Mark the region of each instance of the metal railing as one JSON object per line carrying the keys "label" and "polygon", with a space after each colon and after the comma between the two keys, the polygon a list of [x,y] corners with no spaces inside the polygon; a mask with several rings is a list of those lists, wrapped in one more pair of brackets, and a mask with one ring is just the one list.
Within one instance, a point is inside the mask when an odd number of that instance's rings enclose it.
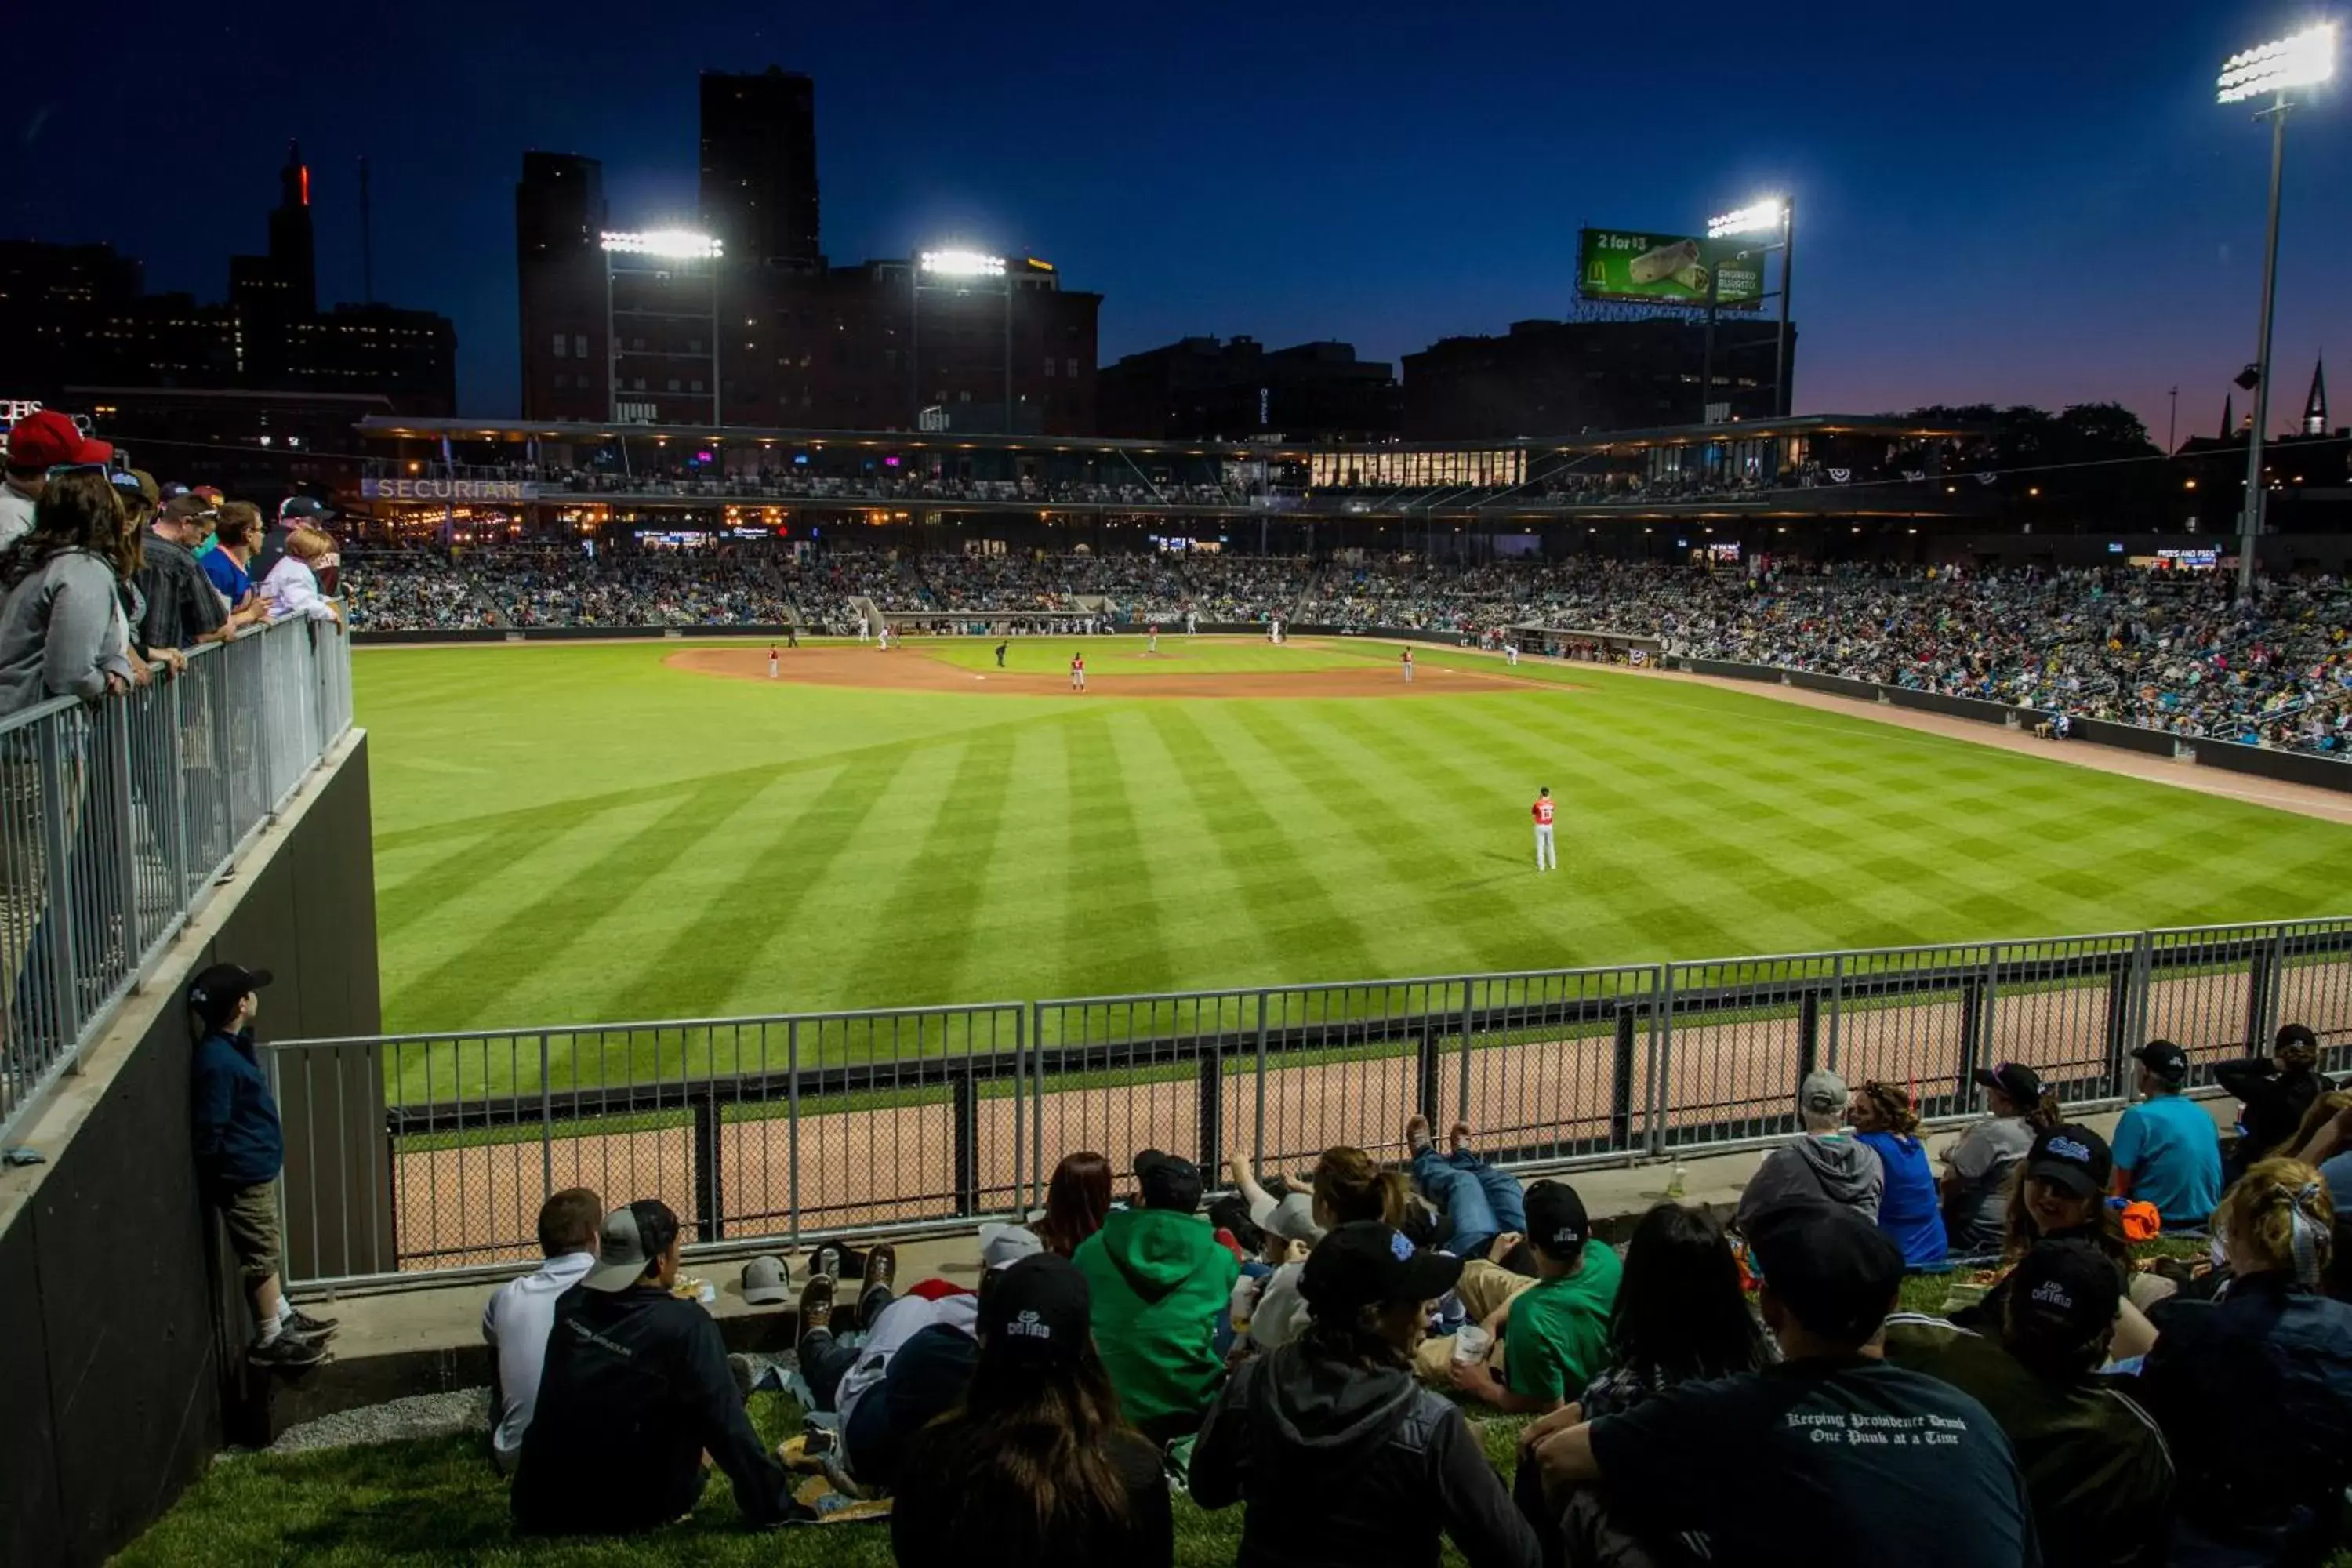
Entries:
{"label": "metal railing", "polygon": [[263,627],[190,654],[186,669],[92,705],[58,697],[0,720],[0,1142],[13,1137],[60,1077],[68,1073],[256,833],[268,824],[352,723],[349,643],[330,625],[304,621]]}
{"label": "metal railing", "polygon": [[1334,1142],[1401,1156],[1407,1117],[1469,1121],[1487,1152],[1512,1167],[1568,1166],[1752,1147],[1795,1133],[1794,1089],[1816,1066],[1908,1085],[1931,1123],[1972,1114],[1975,1070],[2009,1059],[2031,1066],[2077,1110],[2108,1108],[2131,1089],[2131,1047],[2159,1035],[2186,1047],[2204,1084],[2214,1063],[2263,1047],[2280,1022],[2303,1021],[2318,1032],[2326,1070],[2352,1068],[2352,917],[2278,923],[1481,975],[856,1012],[279,1043],[268,1048],[289,1144],[284,1198],[289,1281],[349,1288],[499,1273],[535,1255],[535,1214],[551,1191],[588,1184],[610,1202],[659,1195],[687,1220],[698,1250],[918,1230],[1034,1207],[1062,1154],[1093,1148],[1122,1169],[1145,1147],[1170,1149],[1213,1165],[1235,1150],[1272,1171],[1296,1170]]}

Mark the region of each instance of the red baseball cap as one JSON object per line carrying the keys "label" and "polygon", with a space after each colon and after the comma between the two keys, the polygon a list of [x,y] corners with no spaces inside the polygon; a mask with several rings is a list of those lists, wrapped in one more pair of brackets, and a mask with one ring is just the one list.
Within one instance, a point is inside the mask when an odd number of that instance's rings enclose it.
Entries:
{"label": "red baseball cap", "polygon": [[18,469],[43,469],[67,464],[102,463],[111,460],[114,449],[110,444],[84,437],[69,416],[53,410],[43,410],[16,423],[8,429],[7,467]]}

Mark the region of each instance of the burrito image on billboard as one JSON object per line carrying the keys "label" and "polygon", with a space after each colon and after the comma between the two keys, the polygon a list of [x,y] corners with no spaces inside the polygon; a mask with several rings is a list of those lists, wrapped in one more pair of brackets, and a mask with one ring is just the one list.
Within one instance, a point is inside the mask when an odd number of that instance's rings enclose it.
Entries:
{"label": "burrito image on billboard", "polygon": [[1699,258],[1699,247],[1696,239],[1685,239],[1676,243],[1659,247],[1634,258],[1627,268],[1632,282],[1648,285],[1671,277],[1677,277],[1685,269],[1697,265]]}
{"label": "burrito image on billboard", "polygon": [[1760,255],[1738,239],[1706,240],[1688,236],[1637,231],[1587,228],[1580,232],[1578,292],[1587,300],[1635,302],[1736,311],[1756,310],[1762,304],[1764,274]]}

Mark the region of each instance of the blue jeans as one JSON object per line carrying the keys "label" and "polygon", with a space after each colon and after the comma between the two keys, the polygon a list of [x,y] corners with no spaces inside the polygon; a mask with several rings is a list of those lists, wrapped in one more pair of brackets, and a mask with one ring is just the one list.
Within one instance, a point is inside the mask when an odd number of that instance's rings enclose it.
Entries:
{"label": "blue jeans", "polygon": [[1483,1258],[1494,1238],[1507,1232],[1524,1233],[1527,1226],[1523,1191],[1516,1179],[1470,1152],[1444,1155],[1432,1144],[1413,1155],[1412,1176],[1422,1194],[1447,1215],[1453,1229],[1446,1249],[1464,1258]]}

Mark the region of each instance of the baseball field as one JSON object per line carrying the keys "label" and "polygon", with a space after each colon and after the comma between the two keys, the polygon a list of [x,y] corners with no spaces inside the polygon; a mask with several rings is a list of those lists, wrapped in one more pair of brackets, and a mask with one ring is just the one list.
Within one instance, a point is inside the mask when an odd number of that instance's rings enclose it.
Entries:
{"label": "baseball field", "polygon": [[[1429,974],[2065,932],[2332,913],[2352,872],[2352,827],[1693,682],[1423,647],[1409,687],[1390,644],[1168,637],[1154,657],[1140,639],[1015,638],[1000,669],[988,639],[785,649],[771,679],[766,645],[689,642],[368,648],[357,658],[357,713],[371,733],[386,1027],[441,1030]],[[1559,798],[1559,871],[1536,873],[1528,807],[1540,785]],[[1070,691],[1071,654],[1085,655],[1088,690]]]}

